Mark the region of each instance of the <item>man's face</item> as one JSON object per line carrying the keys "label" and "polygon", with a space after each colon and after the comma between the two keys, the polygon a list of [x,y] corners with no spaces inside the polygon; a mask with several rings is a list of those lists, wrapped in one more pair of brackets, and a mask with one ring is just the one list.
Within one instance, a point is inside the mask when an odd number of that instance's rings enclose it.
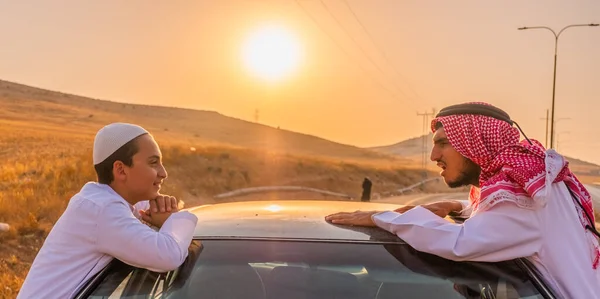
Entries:
{"label": "man's face", "polygon": [[473,185],[478,186],[479,182],[479,176],[481,171],[480,167],[470,160],[463,156],[452,147],[446,135],[443,127],[441,127],[434,132],[433,141],[434,145],[432,150],[430,159],[435,162],[437,162],[438,167],[442,168],[440,175],[442,176],[446,184],[451,188],[455,188],[468,185]]}
{"label": "man's face", "polygon": [[139,150],[133,157],[133,163],[131,167],[125,166],[126,176],[125,186],[131,199],[136,202],[153,199],[157,197],[163,181],[167,176],[167,172],[162,164],[162,154],[156,142],[150,134],[146,134],[139,137],[136,141]]}

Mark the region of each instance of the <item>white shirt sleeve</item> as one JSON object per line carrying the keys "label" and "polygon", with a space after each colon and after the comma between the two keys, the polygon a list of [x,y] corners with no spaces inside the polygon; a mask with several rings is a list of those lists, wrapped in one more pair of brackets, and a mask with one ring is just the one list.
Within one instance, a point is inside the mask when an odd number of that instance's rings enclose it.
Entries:
{"label": "white shirt sleeve", "polygon": [[469,218],[472,212],[472,207],[469,200],[458,200],[458,202],[460,202],[462,206],[462,210],[459,212],[459,216],[457,217],[464,218]]}
{"label": "white shirt sleeve", "polygon": [[112,256],[128,264],[158,272],[166,272],[177,268],[185,261],[197,222],[197,217],[186,211],[182,211],[172,214],[165,222],[158,232],[136,219],[130,209],[125,203],[115,203],[108,204],[101,212],[97,226],[97,244],[99,251]]}
{"label": "white shirt sleeve", "polygon": [[146,210],[150,208],[150,204],[149,200],[145,200],[137,203],[133,206],[135,210]]}
{"label": "white shirt sleeve", "polygon": [[497,204],[486,211],[477,213],[461,224],[452,223],[421,207],[416,207],[402,214],[390,211],[374,214],[373,220],[377,226],[395,234],[417,250],[457,261],[474,261],[495,262],[533,255],[540,251],[542,240],[541,228],[539,217],[535,211],[521,208],[510,202],[505,202]]}
{"label": "white shirt sleeve", "polygon": [[144,211],[149,209],[150,207],[149,199],[144,201],[141,201],[133,205],[134,212],[133,212],[135,217],[139,219],[141,219],[140,211]]}

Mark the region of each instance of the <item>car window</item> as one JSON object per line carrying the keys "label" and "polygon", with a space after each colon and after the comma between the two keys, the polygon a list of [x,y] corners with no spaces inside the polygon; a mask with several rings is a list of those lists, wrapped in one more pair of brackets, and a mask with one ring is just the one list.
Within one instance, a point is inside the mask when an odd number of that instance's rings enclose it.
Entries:
{"label": "car window", "polygon": [[344,298],[351,299],[368,298],[372,299],[413,298],[449,299],[458,298],[531,299],[544,298],[516,262],[488,263],[455,262],[418,252],[407,245],[303,242],[291,241],[208,240],[202,242],[202,250],[177,271],[161,274],[126,266],[113,269],[102,281],[88,298],[245,298],[250,299],[293,298]]}
{"label": "car window", "polygon": [[158,273],[143,269],[136,268],[118,261],[116,261],[111,265],[112,269],[109,274],[105,277],[99,285],[87,298],[101,299],[124,298],[162,298],[168,287],[172,284],[174,277],[178,274],[178,270],[166,273]]}
{"label": "car window", "polygon": [[188,249],[188,256],[185,262],[176,270],[165,273],[160,273],[134,267],[117,260],[111,262],[103,275],[96,281],[93,280],[88,283],[96,285],[89,290],[89,294],[80,294],[82,298],[104,299],[121,298],[166,298],[168,288],[175,288],[179,287],[193,269],[202,247],[201,242],[195,239]]}

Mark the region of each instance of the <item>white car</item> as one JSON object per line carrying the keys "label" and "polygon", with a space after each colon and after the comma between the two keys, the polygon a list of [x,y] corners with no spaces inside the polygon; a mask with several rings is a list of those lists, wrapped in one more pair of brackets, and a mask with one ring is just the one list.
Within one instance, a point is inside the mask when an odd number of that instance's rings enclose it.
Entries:
{"label": "white car", "polygon": [[496,263],[456,262],[416,251],[396,236],[378,228],[370,228],[332,225],[324,220],[324,216],[343,210],[387,210],[399,208],[399,205],[362,202],[324,201],[251,201],[210,205],[188,209],[198,216],[199,221],[186,263],[173,272],[158,273],[134,267],[114,260],[88,283],[75,298],[175,298],[222,299],[236,298],[251,299],[312,299],[329,298],[362,299],[423,298],[431,299],[478,298],[514,299],[519,298],[557,298],[528,261],[520,259]]}

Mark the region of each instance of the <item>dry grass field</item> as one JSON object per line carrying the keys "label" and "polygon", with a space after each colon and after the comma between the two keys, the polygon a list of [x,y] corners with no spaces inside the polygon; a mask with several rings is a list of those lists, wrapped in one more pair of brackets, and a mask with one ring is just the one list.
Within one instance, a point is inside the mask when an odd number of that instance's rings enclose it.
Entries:
{"label": "dry grass field", "polygon": [[[0,192],[0,221],[11,225],[9,232],[0,232],[0,298],[15,297],[32,261],[53,224],[61,214],[70,198],[88,181],[96,180],[91,161],[91,151],[94,134],[101,126],[114,121],[126,121],[140,124],[151,131],[161,146],[169,176],[162,193],[174,195],[185,201],[187,206],[217,202],[212,196],[240,188],[259,186],[305,186],[359,196],[363,177],[368,176],[374,181],[374,192],[386,192],[410,185],[422,179],[422,173],[412,161],[331,142],[318,138],[233,119],[211,112],[131,105],[99,101],[51,92],[0,81]],[[296,198],[300,197],[323,198],[319,194],[297,193],[293,194],[267,194],[225,200],[248,200],[279,197]]]}
{"label": "dry grass field", "polygon": [[[0,123],[0,139],[3,162],[0,166],[0,221],[11,224],[11,230],[0,234],[0,294],[1,298],[14,297],[34,257],[47,234],[64,209],[70,197],[77,192],[85,182],[96,179],[91,163],[90,138],[74,138],[67,132],[41,133],[30,130],[6,131],[7,125]],[[359,195],[362,178],[366,175],[374,179],[374,192],[391,190],[414,183],[422,177],[419,171],[391,167],[377,168],[371,165],[356,164],[256,150],[221,147],[198,147],[192,152],[189,147],[162,143],[165,164],[170,174],[162,192],[174,195],[185,201],[187,206],[217,202],[212,197],[217,194],[245,187],[283,185],[304,186]]]}
{"label": "dry grass field", "polygon": [[[88,181],[95,180],[91,159],[92,143],[95,132],[104,125],[118,121],[137,123],[151,131],[161,147],[169,176],[162,191],[184,200],[187,206],[220,202],[213,197],[221,193],[246,187],[265,186],[304,186],[348,194],[356,198],[360,195],[362,179],[368,175],[374,183],[373,193],[389,192],[418,182],[424,178],[420,168],[420,160],[336,143],[316,137],[270,127],[224,116],[214,112],[125,104],[91,99],[0,81],[0,208],[0,221],[11,225],[9,232],[0,232],[0,298],[14,298],[32,262],[44,239],[66,206],[69,199]],[[324,198],[320,195],[304,193],[255,195],[223,200],[223,201],[286,198]],[[427,186],[425,191],[449,192],[440,182]],[[594,167],[583,168],[591,180],[596,180]],[[436,172],[428,172],[427,177],[437,176]]]}

